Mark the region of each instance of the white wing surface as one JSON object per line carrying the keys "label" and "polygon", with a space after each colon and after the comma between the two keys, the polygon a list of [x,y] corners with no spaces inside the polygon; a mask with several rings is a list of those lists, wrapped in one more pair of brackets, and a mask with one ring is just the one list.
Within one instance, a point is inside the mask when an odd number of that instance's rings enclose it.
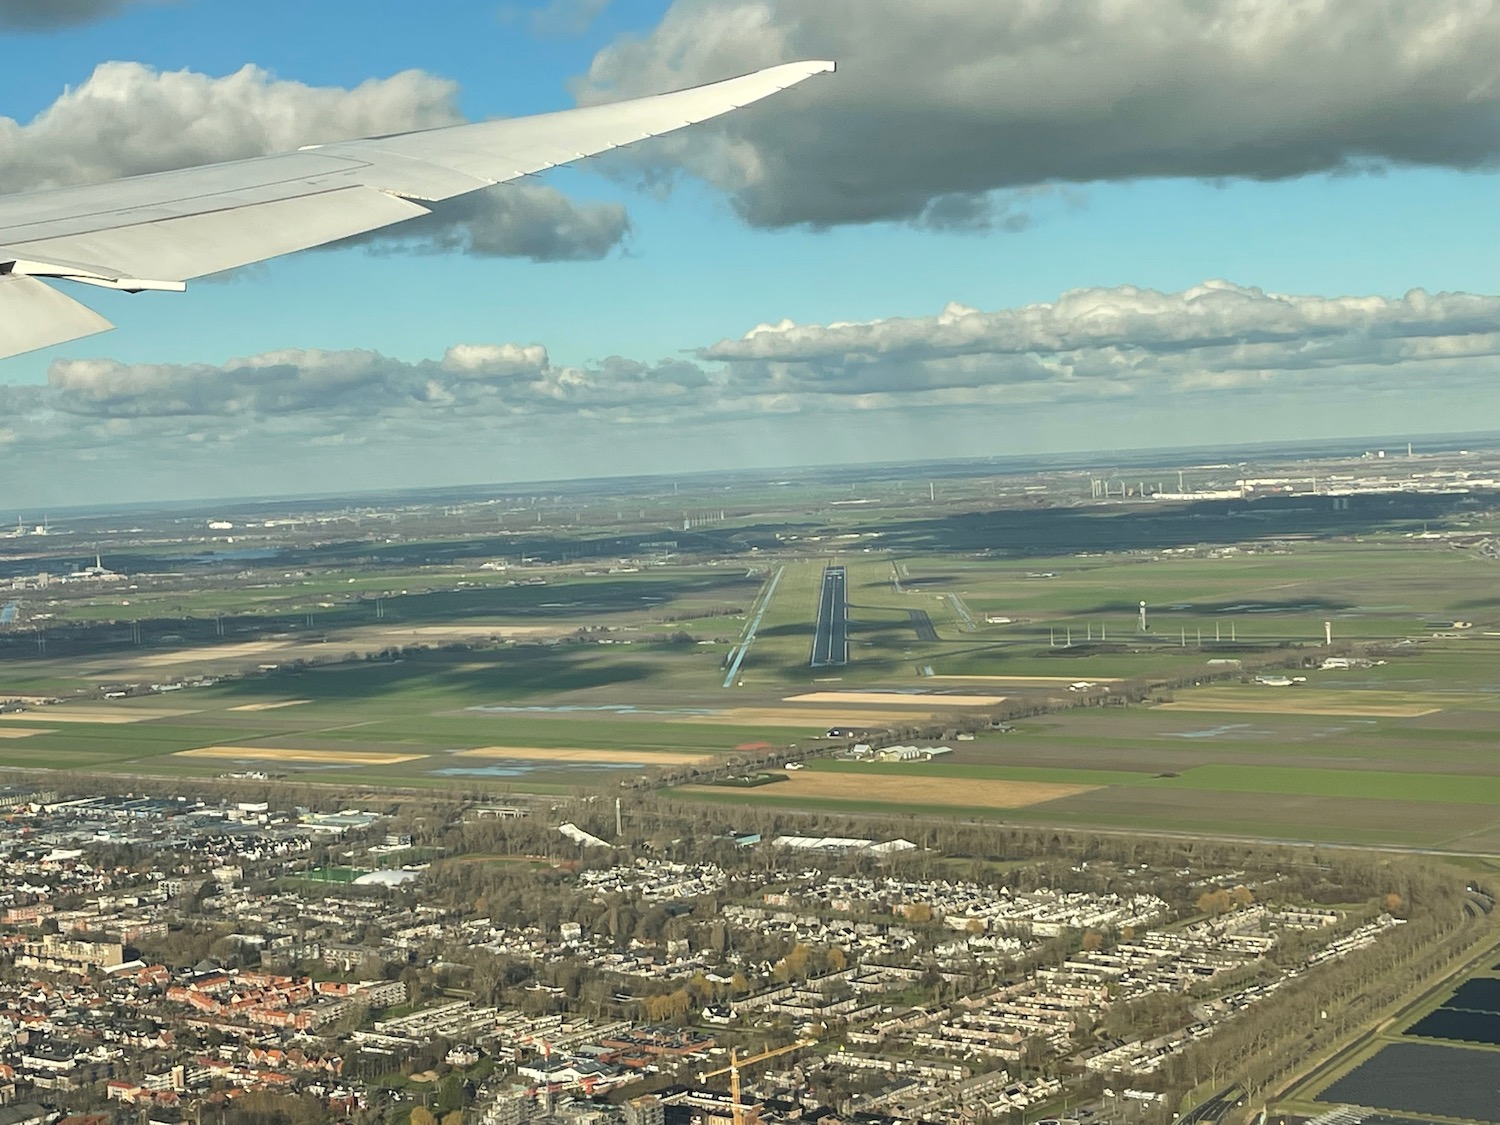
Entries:
{"label": "white wing surface", "polygon": [[383,137],[333,143],[284,154],[185,169],[72,188],[0,196],[0,358],[107,330],[110,322],[37,278],[61,279],[121,290],[182,290],[188,280],[355,235],[427,213],[423,205],[525,176],[713,118],[835,68],[830,61],[790,63],[710,85],[622,102]]}

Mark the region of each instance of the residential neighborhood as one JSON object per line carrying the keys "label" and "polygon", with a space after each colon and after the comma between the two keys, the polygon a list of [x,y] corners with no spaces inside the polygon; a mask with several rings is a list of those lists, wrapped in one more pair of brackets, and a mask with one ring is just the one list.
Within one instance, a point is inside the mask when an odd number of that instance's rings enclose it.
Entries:
{"label": "residential neighborhood", "polygon": [[[79,1118],[171,1124],[212,1114],[355,1122],[393,1120],[423,1125],[422,1112],[499,1125],[539,1119],[638,1122],[858,1120],[960,1123],[1025,1114],[1110,1087],[1138,1090],[1147,1117],[1168,1064],[1317,965],[1357,955],[1402,923],[1397,911],[1327,906],[1301,898],[1286,878],[1237,866],[1220,872],[1089,859],[970,867],[958,878],[941,854],[911,843],[717,830],[705,847],[637,839],[616,843],[539,802],[514,808],[330,809],[214,797],[90,796],[16,787],[2,793],[8,828],[0,845],[0,1099],[47,1122]],[[725,1101],[728,1071],[743,1072],[739,1108]]]}

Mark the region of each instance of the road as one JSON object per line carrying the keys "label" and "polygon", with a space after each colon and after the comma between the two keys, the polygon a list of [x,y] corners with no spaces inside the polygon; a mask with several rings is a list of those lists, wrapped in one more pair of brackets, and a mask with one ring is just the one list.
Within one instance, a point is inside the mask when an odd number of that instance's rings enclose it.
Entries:
{"label": "road", "polygon": [[1228,1112],[1235,1107],[1243,1096],[1243,1091],[1239,1085],[1232,1085],[1178,1118],[1176,1125],[1218,1125]]}
{"label": "road", "polygon": [[848,660],[848,630],[845,567],[829,566],[824,569],[819,602],[819,607],[810,662],[811,669],[844,666]]}

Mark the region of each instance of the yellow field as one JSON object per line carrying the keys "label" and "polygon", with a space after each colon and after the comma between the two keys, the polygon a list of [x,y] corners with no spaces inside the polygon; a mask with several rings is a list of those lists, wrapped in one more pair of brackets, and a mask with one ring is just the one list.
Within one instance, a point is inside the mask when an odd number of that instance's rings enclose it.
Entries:
{"label": "yellow field", "polygon": [[1006,697],[994,695],[928,695],[882,691],[854,692],[821,691],[784,698],[784,702],[794,703],[843,704],[868,704],[903,707],[924,707],[930,710],[937,710],[958,707],[975,707],[990,706],[1003,702]]}
{"label": "yellow field", "polygon": [[179,751],[171,757],[270,762],[357,765],[390,765],[416,760],[427,755],[411,754],[257,747],[242,747],[225,745]]}
{"label": "yellow field", "polygon": [[141,655],[131,658],[127,663],[139,667],[158,667],[188,663],[202,663],[211,661],[234,660],[263,656],[296,647],[297,642],[283,641],[257,641],[228,644],[178,651],[161,652]]}
{"label": "yellow field", "polygon": [[[1256,685],[1252,687],[1209,689],[1185,693],[1174,702],[1157,705],[1163,709],[1198,712],[1303,715],[1340,715],[1377,718],[1417,718],[1437,713],[1443,708],[1432,706],[1430,699],[1408,693],[1376,690],[1344,691]],[[1451,702],[1462,702],[1457,696]]]}
{"label": "yellow field", "polygon": [[731,708],[714,715],[692,715],[672,717],[668,722],[752,727],[766,726],[819,729],[855,727],[864,728],[909,723],[914,716],[912,711],[891,711],[820,708],[764,707]]}
{"label": "yellow field", "polygon": [[97,708],[80,708],[50,707],[22,713],[0,713],[0,720],[6,721],[76,723],[127,724],[163,719],[198,713],[194,710],[183,710],[119,708],[101,706]]}
{"label": "yellow field", "polygon": [[[558,625],[516,625],[498,621],[475,620],[463,624],[418,626],[401,628],[382,627],[378,630],[381,634],[393,637],[410,636],[463,638],[472,636],[493,634],[525,636],[542,636],[570,631],[569,627]],[[485,668],[493,667],[489,665],[479,665]]]}
{"label": "yellow field", "polygon": [[312,701],[305,699],[284,700],[244,704],[228,708],[229,711],[242,712],[255,712],[272,710],[306,704]]}
{"label": "yellow field", "polygon": [[[746,792],[769,799],[783,797],[912,805],[1005,809],[1021,808],[1092,791],[1099,786],[999,780],[855,773],[826,773],[806,770],[789,774],[786,781]],[[729,791],[722,787],[690,785],[686,790],[723,796]]]}
{"label": "yellow field", "polygon": [[0,729],[0,740],[9,739],[21,739],[43,734],[52,734],[56,731],[44,728],[11,728],[9,729]]}
{"label": "yellow field", "polygon": [[551,748],[492,746],[459,751],[454,757],[510,758],[519,760],[591,762],[672,766],[696,764],[710,760],[716,756],[709,753],[662,751],[643,751],[618,749]]}

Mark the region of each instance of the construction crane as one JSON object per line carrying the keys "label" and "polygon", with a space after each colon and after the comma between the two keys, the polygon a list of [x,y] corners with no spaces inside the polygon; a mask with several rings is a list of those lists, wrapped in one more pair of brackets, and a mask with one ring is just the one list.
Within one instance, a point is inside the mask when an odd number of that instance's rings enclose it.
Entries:
{"label": "construction crane", "polygon": [[808,1038],[796,1041],[788,1045],[763,1051],[755,1055],[741,1058],[735,1049],[731,1049],[729,1066],[706,1072],[700,1072],[698,1077],[700,1082],[728,1073],[730,1077],[733,1125],[757,1125],[758,1114],[748,1113],[741,1096],[741,1069],[769,1059],[817,1044],[817,1040]]}

